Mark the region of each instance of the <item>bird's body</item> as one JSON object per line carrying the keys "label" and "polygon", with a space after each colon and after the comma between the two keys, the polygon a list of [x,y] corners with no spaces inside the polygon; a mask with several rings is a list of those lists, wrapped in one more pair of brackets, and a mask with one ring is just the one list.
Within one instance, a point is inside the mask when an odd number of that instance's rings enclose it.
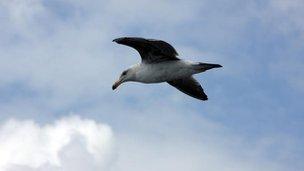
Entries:
{"label": "bird's body", "polygon": [[125,37],[112,40],[115,42],[129,46],[134,48],[141,54],[142,62],[135,65],[124,71],[121,75],[118,81],[114,84],[112,88],[115,89],[122,83],[128,81],[132,81],[144,83],[157,83],[166,82],[181,91],[195,98],[202,100],[206,100],[208,99],[201,86],[192,76],[192,75],[203,72],[210,69],[214,68],[223,67],[218,64],[210,64],[206,63],[194,62],[182,60],[176,57],[178,55],[175,49],[169,44],[165,42],[160,40],[148,39],[132,37]]}
{"label": "bird's body", "polygon": [[166,61],[158,63],[151,63],[153,64],[145,63],[140,63],[135,65],[131,67],[133,71],[134,69],[135,75],[135,79],[130,81],[135,81],[145,83],[157,83],[175,80],[181,78],[190,76],[197,73],[198,71],[193,68],[195,64],[187,61],[179,60],[175,60],[177,61]]}

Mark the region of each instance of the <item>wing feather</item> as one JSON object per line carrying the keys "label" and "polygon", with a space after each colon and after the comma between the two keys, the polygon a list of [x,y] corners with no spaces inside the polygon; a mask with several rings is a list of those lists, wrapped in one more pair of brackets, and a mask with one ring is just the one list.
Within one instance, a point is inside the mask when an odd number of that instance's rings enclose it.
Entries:
{"label": "wing feather", "polygon": [[115,42],[119,44],[121,44],[132,47],[138,51],[141,57],[143,62],[148,63],[155,63],[170,60],[179,60],[179,58],[177,58],[178,53],[176,51],[170,44],[164,41],[160,40],[151,39],[147,39],[136,37],[121,37],[123,38],[119,38],[112,40]]}
{"label": "wing feather", "polygon": [[168,81],[169,84],[174,87],[186,94],[192,97],[202,100],[208,100],[208,98],[199,82],[192,77],[188,77],[186,78],[170,81]]}

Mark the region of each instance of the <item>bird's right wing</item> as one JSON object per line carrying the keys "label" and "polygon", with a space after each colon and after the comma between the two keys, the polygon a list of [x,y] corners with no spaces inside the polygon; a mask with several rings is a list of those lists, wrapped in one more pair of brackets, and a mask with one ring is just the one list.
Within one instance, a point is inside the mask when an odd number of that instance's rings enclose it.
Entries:
{"label": "bird's right wing", "polygon": [[170,81],[167,82],[172,86],[173,86],[184,93],[195,98],[202,100],[208,100],[208,98],[206,94],[205,94],[203,89],[197,80],[196,80],[192,77],[188,77],[186,78]]}
{"label": "bird's right wing", "polygon": [[121,37],[123,38],[119,38],[112,40],[115,42],[119,44],[121,44],[132,47],[138,51],[144,63],[155,63],[170,60],[179,60],[176,56],[178,55],[175,49],[168,43],[160,40],[148,39],[141,38],[137,37]]}

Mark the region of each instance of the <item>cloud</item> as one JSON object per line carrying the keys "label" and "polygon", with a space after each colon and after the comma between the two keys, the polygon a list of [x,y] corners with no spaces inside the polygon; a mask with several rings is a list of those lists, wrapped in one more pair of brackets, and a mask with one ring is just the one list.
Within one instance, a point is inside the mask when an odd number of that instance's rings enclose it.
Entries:
{"label": "cloud", "polygon": [[[158,170],[162,171],[169,170],[185,170],[190,169],[194,171],[205,170],[214,171],[218,170],[229,171],[251,171],[255,170],[268,171],[272,171],[295,170],[302,165],[297,160],[297,148],[301,145],[292,141],[295,141],[291,136],[279,133],[269,134],[265,133],[263,136],[249,135],[245,137],[240,134],[231,133],[231,128],[228,128],[218,122],[213,121],[192,111],[192,109],[179,106],[172,107],[172,103],[160,101],[146,100],[147,105],[134,107],[134,105],[128,106],[123,108],[118,106],[114,109],[110,106],[99,106],[99,110],[87,112],[92,113],[102,110],[107,113],[99,113],[102,118],[106,116],[111,121],[110,125],[115,128],[116,150],[117,156],[108,170],[114,171],[129,170],[139,171],[142,170]],[[155,109],[155,106],[161,106],[161,108]],[[107,111],[112,112],[109,116]],[[202,112],[206,116],[206,112]]]}
{"label": "cloud", "polygon": [[[301,63],[297,63],[297,67],[290,71],[286,64],[287,56],[292,56],[295,52],[289,47],[279,45],[281,51],[291,50],[289,54],[277,60],[276,55],[268,55],[281,40],[277,41],[277,36],[289,35],[303,28],[300,0],[291,2],[283,1],[219,1],[199,0],[187,1],[137,0],[125,1],[117,0],[109,1],[55,0],[51,1],[33,0],[2,0],[0,4],[0,60],[0,107],[1,119],[15,117],[9,121],[5,121],[0,131],[8,130],[15,131],[1,137],[2,143],[12,141],[3,145],[0,154],[7,154],[0,164],[9,171],[97,170],[183,170],[268,170],[283,170],[290,165],[296,169],[304,167],[300,163],[302,158],[294,157],[301,153],[291,147],[301,147],[289,142],[297,139],[296,130],[303,130],[301,126],[286,123],[294,123],[293,113],[284,113],[284,107],[293,105],[276,103],[276,99],[280,99],[280,92],[268,95],[265,83],[271,85],[264,67],[268,63],[280,64],[271,68],[278,79],[286,80],[300,89],[303,85],[300,72]],[[153,85],[126,84],[113,94],[111,87],[119,72],[130,65],[140,61],[138,54],[129,48],[112,44],[111,39],[127,35],[159,38],[169,41],[179,52],[182,58],[200,61],[217,62],[224,65],[224,69],[213,77],[211,71],[204,76],[203,86],[210,97],[209,101],[203,104],[186,96],[165,84]],[[104,149],[90,149],[89,136],[78,128],[103,125],[92,120],[105,121],[114,129],[118,149],[103,154]],[[52,137],[46,135],[50,128],[57,129],[59,125],[67,125],[62,127],[72,132],[59,132],[67,136],[70,140],[53,138],[53,142],[62,143],[51,149],[45,147]],[[70,112],[80,113],[91,120],[69,117],[59,118]],[[13,149],[14,142],[21,155],[16,157],[8,151]],[[93,140],[105,148],[113,143],[100,142],[98,136]],[[99,128],[90,130],[99,135]],[[25,140],[24,144],[18,144],[23,136]],[[283,130],[282,137],[274,136]],[[118,154],[111,160],[112,153]],[[33,132],[29,137],[26,131]],[[282,70],[287,74],[281,75]],[[298,119],[300,125],[302,120]]]}
{"label": "cloud", "polygon": [[10,1],[4,0],[5,1],[1,1],[0,5],[1,5],[7,10],[10,21],[11,21],[18,26],[24,26],[30,23],[32,23],[32,20],[44,11],[44,8],[40,0],[27,0],[23,1],[13,0]]}
{"label": "cloud", "polygon": [[[68,170],[79,171],[88,170],[92,171],[105,170],[114,171],[131,170],[135,171],[148,170],[146,171],[158,170],[162,171],[169,170],[173,170],[180,171],[190,169],[194,171],[207,170],[214,171],[218,170],[229,171],[252,171],[256,170],[267,171],[279,171],[287,169],[287,165],[279,163],[282,159],[287,160],[288,158],[284,151],[284,138],[270,136],[248,144],[245,140],[227,133],[227,129],[217,124],[196,115],[175,112],[171,114],[165,113],[170,109],[166,109],[160,113],[155,113],[152,111],[148,115],[140,116],[141,114],[136,112],[129,116],[128,123],[121,123],[122,129],[117,128],[117,132],[115,132],[115,143],[111,128],[107,125],[96,122],[90,119],[83,119],[77,116],[72,116],[61,118],[52,123],[40,124],[32,120],[11,119],[2,123],[0,127],[0,171],[64,171]],[[267,156],[269,149],[277,145],[282,149],[274,156]],[[286,146],[291,146],[288,141]],[[294,167],[289,167],[290,171]]]}
{"label": "cloud", "polygon": [[[209,1],[193,1],[189,2],[177,1],[153,1],[155,2],[133,0],[128,2],[116,0],[110,1],[90,1],[90,3],[79,1],[54,1],[28,0],[22,2],[5,0],[1,4],[3,11],[4,20],[0,22],[3,28],[0,51],[1,60],[0,69],[0,85],[10,87],[17,82],[31,89],[34,93],[44,97],[40,102],[50,108],[67,108],[82,99],[90,99],[102,96],[107,96],[111,91],[111,85],[121,70],[140,60],[135,51],[125,47],[119,47],[111,43],[112,39],[121,35],[132,35],[165,39],[172,43],[179,51],[182,58],[197,60],[206,60],[223,64],[226,70],[217,74],[227,74],[231,77],[254,75],[261,65],[252,54],[241,52],[250,45],[244,42],[249,42],[248,24],[257,19],[264,19],[264,25],[268,26],[273,30],[272,22],[281,23],[280,17],[274,16],[287,16],[286,12],[277,12],[280,8],[271,1],[270,5],[265,4],[265,8],[260,8],[253,0],[249,4],[226,1],[222,3],[216,3]],[[14,24],[22,22],[21,26]],[[215,10],[211,10],[210,6],[214,7]],[[289,5],[293,10],[294,5]],[[295,11],[301,11],[297,7]],[[129,95],[135,91],[129,91]]]}
{"label": "cloud", "polygon": [[81,170],[91,168],[97,169],[106,167],[106,166],[111,159],[113,142],[113,134],[111,128],[105,124],[96,123],[95,121],[81,118],[76,116],[70,116],[58,120],[51,124],[47,124],[42,126],[32,120],[21,120],[11,119],[1,124],[0,131],[0,170],[3,171],[32,170]]}

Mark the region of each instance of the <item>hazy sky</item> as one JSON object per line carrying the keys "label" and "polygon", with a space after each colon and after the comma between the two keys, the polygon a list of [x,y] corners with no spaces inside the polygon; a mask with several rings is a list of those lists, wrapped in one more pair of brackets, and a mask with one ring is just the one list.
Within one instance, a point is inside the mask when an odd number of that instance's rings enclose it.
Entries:
{"label": "hazy sky", "polygon": [[[0,171],[81,171],[85,170],[130,171],[183,171],[187,170],[196,171],[206,170],[211,171],[298,171],[304,168],[304,108],[303,104],[304,92],[304,20],[304,0],[194,0],[190,1],[172,0],[130,0],[126,1],[114,0],[0,0]],[[134,36],[166,40],[175,47],[183,59],[222,64],[223,68],[211,70],[196,76],[203,86],[209,98],[206,102],[199,101],[180,92],[166,84],[145,85],[138,83],[123,84],[117,91],[112,91],[111,86],[123,70],[140,60],[138,53],[133,49],[115,44],[111,40],[123,36]]]}

